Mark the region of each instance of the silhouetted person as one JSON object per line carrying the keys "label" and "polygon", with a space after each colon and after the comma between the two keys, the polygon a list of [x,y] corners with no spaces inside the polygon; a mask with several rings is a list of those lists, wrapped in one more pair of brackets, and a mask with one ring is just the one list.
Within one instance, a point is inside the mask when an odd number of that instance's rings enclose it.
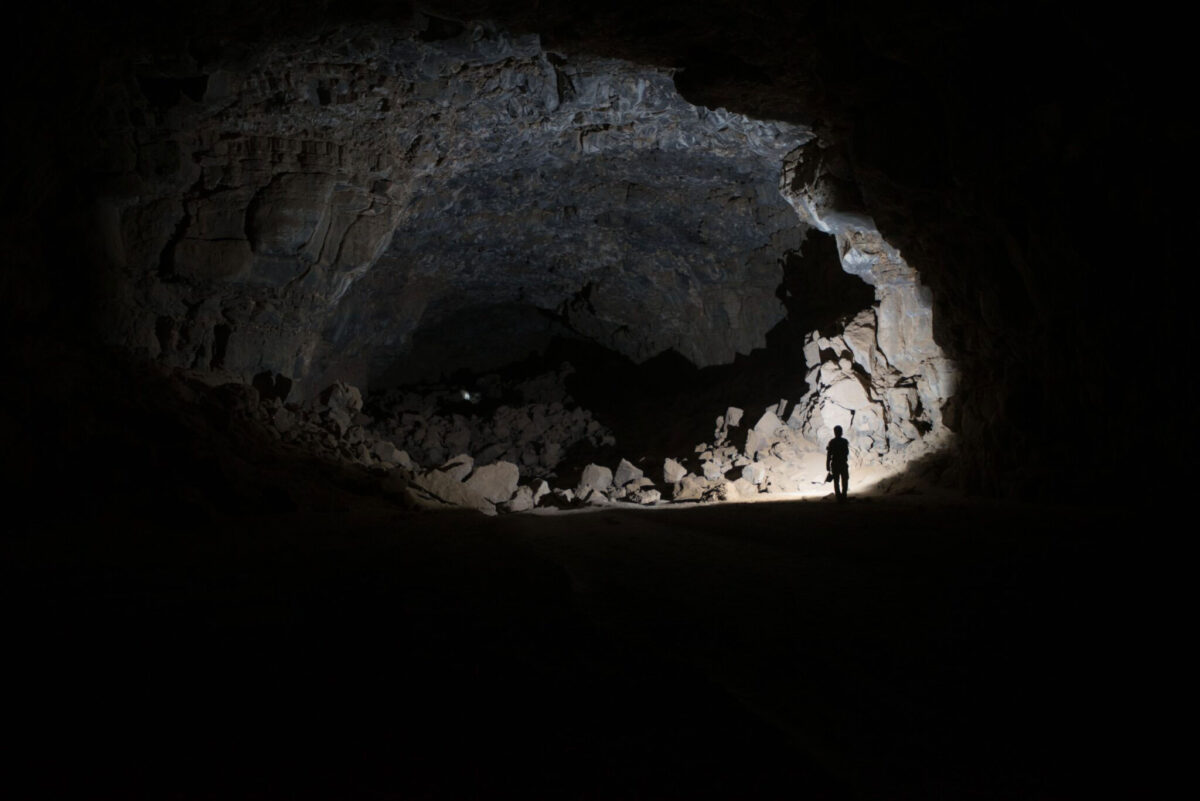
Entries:
{"label": "silhouetted person", "polygon": [[848,464],[849,452],[849,445],[847,440],[842,436],[843,430],[841,426],[834,426],[835,437],[828,443],[826,465],[827,471],[833,478],[835,494],[838,502],[845,502],[847,495],[849,472]]}

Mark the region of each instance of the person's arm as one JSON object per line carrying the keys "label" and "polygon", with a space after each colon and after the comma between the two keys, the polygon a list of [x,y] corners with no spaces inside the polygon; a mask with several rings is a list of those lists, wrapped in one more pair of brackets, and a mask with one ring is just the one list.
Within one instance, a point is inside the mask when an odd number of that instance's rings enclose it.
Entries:
{"label": "person's arm", "polygon": [[833,440],[827,445],[827,449],[826,468],[827,472],[831,471],[832,467],[832,454]]}

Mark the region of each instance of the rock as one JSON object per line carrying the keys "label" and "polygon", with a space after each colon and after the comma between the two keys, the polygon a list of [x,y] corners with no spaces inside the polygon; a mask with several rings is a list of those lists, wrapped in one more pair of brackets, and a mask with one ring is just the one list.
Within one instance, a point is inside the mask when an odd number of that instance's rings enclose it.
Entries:
{"label": "rock", "polygon": [[713,483],[699,476],[687,473],[678,483],[673,500],[678,501],[699,501],[703,499],[706,493],[713,487]]}
{"label": "rock", "polygon": [[535,504],[551,492],[549,485],[545,480],[536,482],[533,488],[533,500]]}
{"label": "rock", "polygon": [[626,460],[622,458],[613,476],[613,484],[618,487],[623,487],[628,484],[643,477],[644,475],[643,471]]}
{"label": "rock", "polygon": [[732,482],[733,493],[734,497],[749,498],[756,497],[759,493],[759,487],[753,482],[743,476]]}
{"label": "rock", "polygon": [[349,414],[345,409],[339,408],[331,408],[326,411],[324,416],[331,426],[331,431],[337,435],[342,436],[350,429],[352,422]]}
{"label": "rock", "polygon": [[579,484],[575,491],[576,495],[583,498],[588,490],[592,490],[602,493],[606,491],[612,486],[613,474],[609,468],[589,463],[584,469]]}
{"label": "rock", "polygon": [[605,493],[593,488],[589,488],[577,494],[578,499],[590,505],[604,506],[611,505],[612,501],[607,497]]}
{"label": "rock", "polygon": [[686,468],[679,462],[671,458],[667,458],[664,462],[663,469],[663,477],[664,483],[671,484],[675,484],[681,481],[687,473]]}
{"label": "rock", "polygon": [[852,373],[832,384],[824,394],[825,398],[849,410],[855,410],[867,407],[871,401],[863,384],[857,376]]}
{"label": "rock", "polygon": [[437,470],[452,479],[459,482],[464,481],[471,472],[474,466],[474,460],[469,454],[461,453],[439,466]]}
{"label": "rock", "polygon": [[351,415],[361,411],[363,407],[363,401],[361,393],[358,388],[343,382],[338,382],[326,388],[319,396],[320,402],[331,409],[340,409]]}
{"label": "rock", "polygon": [[290,431],[296,424],[296,415],[285,407],[280,406],[273,414],[271,418],[273,424],[276,429],[282,433]]}
{"label": "rock", "polygon": [[527,511],[535,507],[534,491],[527,486],[520,486],[513,497],[504,506],[505,510],[511,512],[520,512]]}
{"label": "rock", "polygon": [[410,483],[409,491],[414,500],[425,503],[432,499],[443,504],[474,509],[490,515],[495,515],[495,506],[480,494],[449,473],[436,469],[413,477]]}
{"label": "rock", "polygon": [[740,408],[730,406],[727,410],[724,416],[726,425],[729,427],[737,427],[740,425],[744,410]]}
{"label": "rock", "polygon": [[520,477],[519,467],[511,462],[502,461],[476,468],[474,472],[465,482],[466,486],[493,503],[499,503],[510,500],[516,491]]}
{"label": "rock", "polygon": [[858,314],[845,328],[843,336],[847,346],[853,356],[854,362],[869,373],[873,372],[873,366],[875,351],[875,314],[874,309],[866,309]]}
{"label": "rock", "polygon": [[742,470],[742,478],[756,486],[761,485],[765,479],[766,475],[766,469],[764,465],[758,462],[746,465]]}
{"label": "rock", "polygon": [[379,440],[375,444],[372,450],[375,455],[382,461],[389,464],[399,464],[401,451],[399,451],[392,442],[385,440]]}
{"label": "rock", "polygon": [[784,425],[773,409],[767,409],[752,429],[765,439],[773,439],[778,429],[782,428]]}
{"label": "rock", "polygon": [[717,480],[723,477],[723,472],[719,464],[711,461],[708,461],[703,464],[703,474],[706,479],[711,480]]}
{"label": "rock", "polygon": [[644,488],[635,490],[629,494],[629,501],[644,505],[651,505],[657,503],[661,500],[661,494],[657,489],[651,488]]}

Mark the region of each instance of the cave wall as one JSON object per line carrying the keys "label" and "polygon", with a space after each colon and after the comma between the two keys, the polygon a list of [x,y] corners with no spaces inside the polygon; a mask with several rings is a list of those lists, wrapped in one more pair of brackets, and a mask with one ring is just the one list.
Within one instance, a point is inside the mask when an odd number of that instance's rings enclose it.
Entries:
{"label": "cave wall", "polygon": [[[506,326],[529,329],[525,347],[560,330],[577,332],[640,361],[672,348],[699,366],[721,362],[763,345],[765,333],[785,314],[775,295],[782,257],[800,247],[805,228],[776,191],[783,157],[812,138],[802,125],[761,121],[685,103],[675,90],[669,70],[544,51],[535,35],[515,37],[487,22],[453,23],[418,15],[409,27],[348,26],[210,58],[150,61],[109,91],[109,192],[99,199],[115,291],[110,298],[110,337],[168,366],[217,371],[245,380],[264,371],[293,378],[301,395],[343,378],[362,384],[432,377],[407,368],[416,332],[433,330],[447,346],[430,367],[455,368],[454,353],[481,355],[504,339],[476,322],[506,306]],[[511,348],[474,367],[496,367],[527,354]]]}
{"label": "cave wall", "polygon": [[[1155,353],[1187,338],[1185,238],[1171,222],[1191,214],[1196,124],[1179,111],[1180,76],[1188,74],[1185,29],[1149,7],[1134,15],[1108,15],[1064,5],[1007,4],[746,2],[705,4],[563,3],[474,0],[432,4],[443,17],[496,19],[517,35],[537,32],[546,50],[588,53],[673,69],[675,85],[689,103],[805,125],[830,145],[827,174],[844,210],[864,213],[931,291],[935,340],[960,368],[952,419],[959,429],[958,481],[989,493],[1089,493],[1127,472],[1144,453],[1146,430],[1170,424],[1177,397],[1190,395],[1190,380],[1167,366],[1148,366]],[[124,210],[94,205],[96,195],[115,195],[110,142],[114,87],[127,86],[141,64],[177,58],[181,77],[197,77],[190,64],[346,22],[408,20],[409,4],[366,0],[336,7],[323,2],[163,8],[146,2],[41,5],[17,13],[3,54],[12,90],[4,118],[4,339],[11,365],[51,396],[75,397],[45,366],[69,349],[87,353],[96,341],[95,311],[122,290],[96,264],[97,251],[112,263],[114,219]],[[138,168],[151,173],[174,157],[148,152]],[[36,401],[11,406],[10,419],[27,419]],[[141,346],[154,349],[157,333]]]}

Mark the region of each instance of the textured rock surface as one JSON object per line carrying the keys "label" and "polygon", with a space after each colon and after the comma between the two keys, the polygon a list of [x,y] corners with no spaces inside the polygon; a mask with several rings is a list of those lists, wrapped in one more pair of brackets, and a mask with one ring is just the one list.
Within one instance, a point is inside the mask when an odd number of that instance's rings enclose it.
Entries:
{"label": "textured rock surface", "polygon": [[167,103],[136,80],[113,91],[109,148],[129,157],[110,166],[117,174],[104,201],[120,293],[111,311],[116,339],[173,366],[222,370],[244,379],[268,370],[295,379],[300,396],[343,378],[357,384],[416,378],[454,366],[489,367],[538,348],[550,335],[574,330],[639,360],[672,347],[699,365],[724,361],[763,344],[764,335],[784,314],[775,296],[781,256],[799,246],[804,230],[776,190],[783,157],[812,137],[806,129],[689,105],[678,96],[669,70],[546,52],[536,36],[513,36],[487,23],[473,23],[442,39],[424,36],[421,19],[409,27],[348,28],[317,40],[282,38],[259,50],[205,64],[205,78]]}

